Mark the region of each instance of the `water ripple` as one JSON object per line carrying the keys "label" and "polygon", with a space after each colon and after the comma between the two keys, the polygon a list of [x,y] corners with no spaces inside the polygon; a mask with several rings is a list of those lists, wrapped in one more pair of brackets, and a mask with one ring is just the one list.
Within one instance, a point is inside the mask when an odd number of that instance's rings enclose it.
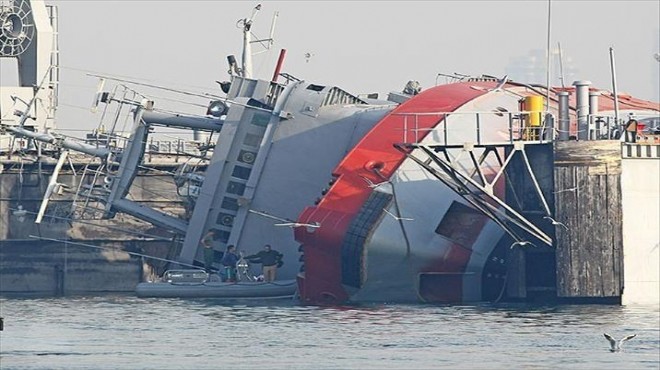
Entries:
{"label": "water ripple", "polygon": [[[521,368],[534,369],[557,368],[621,368],[660,369],[660,308],[656,306],[625,307],[588,305],[576,306],[485,305],[463,306],[401,305],[364,305],[352,307],[319,307],[297,306],[290,303],[258,305],[250,304],[225,304],[208,300],[144,299],[127,296],[108,296],[52,299],[0,299],[0,315],[5,318],[5,330],[0,333],[0,358],[3,369],[111,369],[246,368],[327,369],[434,368],[495,369]],[[627,343],[623,353],[610,353],[603,331],[618,337],[634,332],[639,336]]]}

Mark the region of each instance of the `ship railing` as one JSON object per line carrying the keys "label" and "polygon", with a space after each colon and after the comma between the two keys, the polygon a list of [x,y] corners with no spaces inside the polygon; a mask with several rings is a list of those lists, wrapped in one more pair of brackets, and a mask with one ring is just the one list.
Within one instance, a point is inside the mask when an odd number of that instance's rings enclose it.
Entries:
{"label": "ship railing", "polygon": [[177,138],[169,140],[155,140],[151,137],[145,152],[147,160],[150,161],[154,155],[174,156],[175,162],[179,162],[179,157],[199,157],[202,153],[199,147],[204,143],[191,141],[181,138]]}
{"label": "ship railing", "polygon": [[[621,135],[622,129],[625,125],[625,120],[620,118],[618,120],[615,116],[596,114],[590,114],[587,116],[588,124],[588,136],[589,140],[618,139]],[[577,135],[577,128],[574,134],[572,129],[569,134]]]}
{"label": "ship railing", "polygon": [[[199,147],[200,143],[187,139],[165,135],[167,139],[157,139],[153,137],[149,138],[144,154],[155,155],[182,156],[200,156]],[[129,140],[130,132],[123,132],[117,131],[113,133],[108,133],[98,130],[92,132],[80,130],[62,130],[58,129],[57,131],[69,131],[78,136],[85,135],[83,141],[88,144],[95,145],[98,147],[108,147],[119,152],[124,149]]]}
{"label": "ship railing", "polygon": [[[530,143],[547,143],[553,141],[556,134],[554,127],[555,118],[550,112],[526,111],[510,112],[501,107],[501,110],[491,111],[434,112],[414,113],[395,113],[391,115],[401,117],[402,143],[418,143],[430,134],[435,135],[436,143],[446,146],[462,146],[469,142],[479,146],[484,145],[501,145],[512,144],[517,141],[524,141]],[[492,131],[494,127],[499,132],[498,139],[484,138],[485,130]],[[438,120],[432,127],[428,127],[428,120]],[[460,131],[460,139],[454,138]]]}
{"label": "ship railing", "polygon": [[[100,131],[95,131],[91,132],[77,129],[66,129],[62,128],[53,131],[58,138],[66,138],[86,143],[101,148],[110,148],[112,151],[119,152],[123,150],[129,140],[130,133],[124,132],[107,133]],[[145,153],[149,158],[154,155],[177,157],[198,157],[201,155],[200,146],[206,142],[198,142],[184,138],[171,137],[167,139],[156,139],[151,137],[145,149]],[[35,146],[28,146],[29,140],[25,138],[16,138],[15,136],[7,134],[6,135],[0,134],[0,152],[7,152],[36,150]],[[50,144],[42,147],[42,150],[48,150]]]}
{"label": "ship railing", "polygon": [[589,140],[617,140],[622,138],[627,121],[632,118],[638,121],[638,135],[642,137],[649,135],[660,134],[660,113],[656,112],[643,113],[635,112],[635,114],[617,118],[612,114],[590,114],[587,116],[588,124],[588,136]]}

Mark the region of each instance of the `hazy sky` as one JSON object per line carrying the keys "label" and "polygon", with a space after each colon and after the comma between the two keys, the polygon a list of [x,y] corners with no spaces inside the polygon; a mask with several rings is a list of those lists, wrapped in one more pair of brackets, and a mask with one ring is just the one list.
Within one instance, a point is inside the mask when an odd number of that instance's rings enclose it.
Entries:
{"label": "hazy sky", "polygon": [[[271,52],[255,56],[255,72],[258,77],[270,79],[280,47],[288,50],[283,71],[311,82],[335,85],[353,93],[400,91],[408,80],[418,80],[424,88],[434,85],[438,73],[488,74],[502,76],[513,58],[527,55],[531,49],[546,49],[548,1],[366,1],[362,2],[348,1],[264,1],[253,30],[257,36],[267,37],[274,10],[280,12],[275,33],[276,43]],[[74,69],[83,69],[112,75],[131,76],[163,85],[198,91],[219,92],[215,80],[227,80],[226,56],[233,53],[240,57],[241,31],[235,26],[238,19],[248,16],[257,1],[85,1],[62,0],[47,2],[59,6],[60,19],[61,87],[60,127],[94,127],[95,123],[84,118],[84,110],[73,106],[89,107],[97,81]],[[614,46],[619,90],[644,99],[658,101],[659,64],[652,56],[660,50],[660,1],[567,1],[553,0],[552,5],[552,46],[561,42],[564,57],[571,58],[579,79],[590,80],[599,88],[611,90],[609,47]],[[552,83],[559,86],[558,71],[552,75]],[[313,54],[308,60],[305,53]]]}

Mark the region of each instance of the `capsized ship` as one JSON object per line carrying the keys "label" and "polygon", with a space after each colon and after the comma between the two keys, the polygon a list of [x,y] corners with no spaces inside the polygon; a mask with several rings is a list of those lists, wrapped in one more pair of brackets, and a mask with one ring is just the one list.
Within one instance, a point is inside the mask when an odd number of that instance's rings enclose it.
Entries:
{"label": "capsized ship", "polygon": [[[206,117],[171,113],[160,109],[157,101],[129,99],[102,87],[97,94],[96,103],[132,108],[133,126],[130,138],[120,148],[109,141],[105,147],[58,139],[55,133],[35,133],[19,125],[6,125],[5,129],[13,135],[94,156],[99,166],[82,176],[77,197],[100,218],[113,218],[119,211],[165,228],[180,238],[176,259],[182,266],[203,264],[200,240],[210,229],[217,230],[213,248],[222,252],[230,243],[250,253],[269,243],[284,254],[284,266],[278,271],[278,279],[298,281],[298,293],[303,303],[336,304],[347,302],[465,302],[501,299],[506,283],[507,250],[529,244],[547,248],[553,245],[554,226],[543,218],[555,216],[547,189],[534,186],[541,213],[529,216],[513,205],[516,194],[507,188],[511,174],[507,166],[514,156],[525,158],[527,149],[546,146],[557,138],[614,138],[628,112],[642,118],[658,116],[657,104],[632,98],[619,99],[606,92],[590,99],[588,82],[578,81],[575,88],[562,89],[531,86],[492,76],[456,76],[456,82],[421,91],[414,83],[382,100],[374,96],[359,96],[331,84],[311,83],[282,72],[284,52],[270,81],[251,77],[251,27],[259,5],[249,17],[241,20],[245,48],[240,66],[235,57],[228,57],[230,80],[220,84],[225,95],[211,101]],[[187,217],[178,217],[140,205],[126,197],[144,157],[151,127],[163,126],[208,133],[213,148],[200,161],[204,166],[183,165],[173,179],[188,208]],[[46,212],[49,198],[58,196],[52,190],[45,196],[40,215]],[[528,182],[537,183],[533,169],[527,165]],[[57,168],[51,182],[57,185]]]}
{"label": "capsized ship", "polygon": [[[585,103],[590,92],[588,81],[576,81],[576,89],[547,89],[504,81],[488,81],[472,78],[462,82],[434,87],[414,96],[390,112],[374,126],[334,169],[332,185],[317,205],[307,207],[297,221],[322,225],[316,230],[296,228],[296,239],[304,245],[304,271],[299,277],[302,298],[310,302],[379,301],[467,302],[501,298],[505,284],[507,251],[516,243],[525,246],[525,239],[553,246],[552,207],[545,203],[545,217],[510,217],[516,210],[507,208],[508,215],[497,215],[494,209],[506,205],[495,200],[504,200],[507,172],[502,169],[517,151],[525,153],[525,145],[546,144],[559,137],[611,139],[620,127],[614,120],[614,97],[610,94],[591,92],[591,106]],[[658,104],[627,97],[620,105],[621,112],[657,121]],[[551,203],[552,194],[543,194],[538,188],[541,202]],[[550,95],[549,105],[542,115],[544,95]],[[528,233],[520,233],[506,225],[513,223]],[[559,117],[560,126],[554,127],[553,116]],[[569,102],[569,90],[575,95]],[[530,168],[530,180],[536,181]],[[409,142],[416,145],[396,145]]]}

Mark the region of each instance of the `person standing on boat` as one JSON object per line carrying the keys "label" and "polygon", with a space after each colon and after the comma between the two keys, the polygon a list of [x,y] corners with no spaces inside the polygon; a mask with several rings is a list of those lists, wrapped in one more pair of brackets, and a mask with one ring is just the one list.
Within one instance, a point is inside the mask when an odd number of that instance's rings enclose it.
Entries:
{"label": "person standing on boat", "polygon": [[236,253],[236,247],[233,245],[229,245],[226,250],[221,261],[221,262],[224,267],[224,281],[232,282],[236,282],[236,267],[237,263],[240,258]]}
{"label": "person standing on boat", "polygon": [[262,263],[262,272],[264,277],[264,281],[268,282],[272,282],[275,280],[277,268],[283,265],[282,257],[284,257],[279,251],[273,250],[269,244],[266,244],[263,250],[253,255],[245,257],[248,260],[254,263]]}
{"label": "person standing on boat", "polygon": [[212,244],[215,238],[216,230],[212,229],[207,232],[201,240],[200,243],[202,245],[203,249],[204,264],[206,272],[210,274],[212,267],[215,257],[215,251]]}

